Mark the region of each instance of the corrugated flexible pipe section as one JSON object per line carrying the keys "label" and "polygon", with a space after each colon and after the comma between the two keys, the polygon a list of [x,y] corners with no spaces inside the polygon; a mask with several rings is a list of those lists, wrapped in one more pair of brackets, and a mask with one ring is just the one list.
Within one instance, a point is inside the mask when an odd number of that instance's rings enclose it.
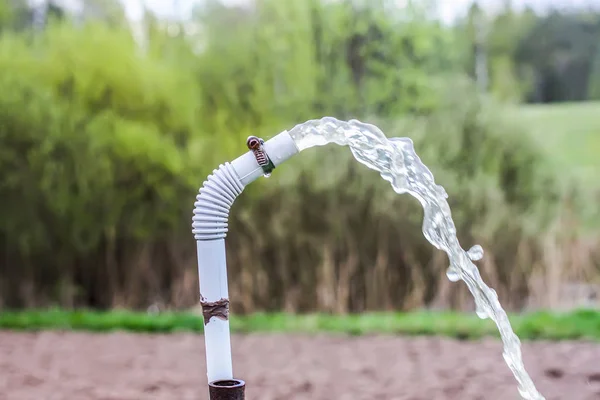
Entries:
{"label": "corrugated flexible pipe section", "polygon": [[240,195],[244,188],[233,167],[229,162],[221,165],[209,176],[200,189],[194,204],[192,231],[196,240],[213,240],[222,239],[226,237],[228,229],[228,222],[229,212],[232,205],[236,198]]}

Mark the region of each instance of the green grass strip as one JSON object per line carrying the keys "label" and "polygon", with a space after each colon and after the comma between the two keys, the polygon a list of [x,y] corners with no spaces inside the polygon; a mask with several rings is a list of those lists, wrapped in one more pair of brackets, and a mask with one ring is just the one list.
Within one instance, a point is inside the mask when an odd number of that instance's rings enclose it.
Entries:
{"label": "green grass strip", "polygon": [[[414,312],[412,313],[371,313],[348,315],[328,315],[322,314],[296,315],[279,313],[271,314],[254,314],[246,316],[234,316],[231,320],[231,331],[240,333],[263,332],[296,333],[318,333],[322,332],[354,335],[381,334],[420,336],[444,336],[467,340],[480,338],[486,336],[499,336],[495,326],[490,320],[480,320],[475,315],[449,312]],[[144,333],[167,333],[184,331],[201,333],[203,329],[203,321],[201,316],[189,313],[163,313],[156,315],[126,311],[115,311],[103,312],[97,311],[29,310],[27,311],[0,311],[0,329],[23,331],[56,330],[106,332],[117,330]],[[575,339],[600,340],[600,311],[590,310],[579,310],[568,313],[556,313],[542,312],[511,316],[511,322],[516,333],[523,340],[560,340]]]}

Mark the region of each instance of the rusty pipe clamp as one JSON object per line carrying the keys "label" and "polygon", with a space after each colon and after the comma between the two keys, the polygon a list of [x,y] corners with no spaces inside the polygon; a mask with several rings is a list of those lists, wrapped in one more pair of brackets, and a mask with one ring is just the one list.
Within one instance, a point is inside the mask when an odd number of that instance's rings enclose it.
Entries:
{"label": "rusty pipe clamp", "polygon": [[275,167],[274,163],[271,160],[264,148],[264,140],[255,136],[249,136],[246,143],[249,150],[252,151],[255,157],[258,164],[262,169],[265,177],[269,177]]}

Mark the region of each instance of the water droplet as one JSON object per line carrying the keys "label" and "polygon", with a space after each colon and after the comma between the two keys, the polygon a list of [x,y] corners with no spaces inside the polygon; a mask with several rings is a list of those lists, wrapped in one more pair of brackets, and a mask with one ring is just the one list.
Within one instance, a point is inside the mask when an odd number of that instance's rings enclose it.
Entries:
{"label": "water droplet", "polygon": [[460,280],[460,276],[456,270],[452,267],[449,267],[446,272],[446,274],[449,280],[453,282],[457,282]]}
{"label": "water droplet", "polygon": [[476,308],[476,313],[479,318],[483,320],[487,319],[489,318],[489,314],[485,311],[482,310],[478,308],[477,310]]}
{"label": "water droplet", "polygon": [[489,314],[486,310],[486,309],[481,303],[477,302],[476,303],[476,311],[475,311],[477,315],[480,319],[484,319],[484,320],[489,318]]}
{"label": "water droplet", "polygon": [[475,245],[469,249],[467,253],[468,257],[473,261],[478,261],[482,259],[484,254],[484,252],[483,248],[479,245]]}

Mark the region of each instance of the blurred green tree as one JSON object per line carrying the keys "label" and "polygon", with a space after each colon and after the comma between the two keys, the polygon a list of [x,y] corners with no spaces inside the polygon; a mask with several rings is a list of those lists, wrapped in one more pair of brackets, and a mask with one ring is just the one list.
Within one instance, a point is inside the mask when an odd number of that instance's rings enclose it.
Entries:
{"label": "blurred green tree", "polygon": [[[32,40],[27,30],[2,33],[0,42],[0,306],[116,306],[143,307],[158,299],[174,306],[189,306],[197,300],[196,256],[189,229],[194,193],[213,167],[244,152],[244,139],[251,133],[267,138],[304,120],[330,115],[342,118],[356,117],[382,126],[389,135],[412,136],[422,158],[452,191],[453,214],[464,241],[482,240],[492,261],[487,270],[499,291],[522,294],[545,241],[544,228],[555,222],[562,193],[544,165],[549,161],[501,111],[500,105],[477,93],[461,76],[455,31],[429,18],[427,9],[415,6],[393,11],[387,2],[258,0],[244,7],[229,7],[210,1],[185,25],[148,16],[142,30],[133,33],[128,24],[108,23],[102,18],[73,22],[69,16],[49,24]],[[422,237],[418,202],[395,194],[369,171],[351,161],[349,154],[324,149],[317,155],[308,154],[284,167],[267,182],[260,181],[248,188],[231,217],[232,235],[228,240],[232,290],[241,293],[235,306],[242,310],[273,309],[357,311],[380,308],[407,308],[430,303],[437,294],[447,263]]]}

